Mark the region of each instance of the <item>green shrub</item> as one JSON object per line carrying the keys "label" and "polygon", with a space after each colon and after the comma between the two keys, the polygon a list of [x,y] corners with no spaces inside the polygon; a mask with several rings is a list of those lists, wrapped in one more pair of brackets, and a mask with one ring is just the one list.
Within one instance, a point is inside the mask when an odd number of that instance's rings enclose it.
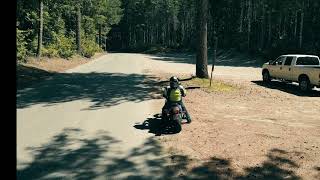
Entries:
{"label": "green shrub", "polygon": [[82,55],[85,57],[89,58],[93,56],[96,52],[102,52],[102,50],[97,43],[93,42],[95,41],[88,38],[83,38],[81,43]]}
{"label": "green shrub", "polygon": [[46,56],[51,58],[54,57],[59,57],[59,54],[57,49],[55,48],[57,48],[55,44],[51,44],[43,48],[42,49],[42,56]]}
{"label": "green shrub", "polygon": [[35,56],[37,52],[38,40],[38,38],[36,37],[31,40],[30,38],[28,45],[27,43],[28,52],[28,56]]}
{"label": "green shrub", "polygon": [[75,52],[74,48],[74,44],[72,39],[70,38],[68,38],[62,35],[61,35],[59,36],[58,37],[58,41],[57,45],[58,51],[59,56],[63,58],[67,58],[71,57],[74,53]]}
{"label": "green shrub", "polygon": [[26,46],[25,37],[24,31],[20,30],[17,27],[16,30],[16,47],[17,45],[16,50],[17,60],[18,62],[22,62],[26,61],[27,57],[27,50]]}
{"label": "green shrub", "polygon": [[63,36],[65,35],[60,34],[59,35],[55,35],[55,37],[53,43],[50,44],[43,48],[42,51],[43,56],[52,57],[57,57],[68,58],[72,56],[75,53],[73,40],[70,38]]}

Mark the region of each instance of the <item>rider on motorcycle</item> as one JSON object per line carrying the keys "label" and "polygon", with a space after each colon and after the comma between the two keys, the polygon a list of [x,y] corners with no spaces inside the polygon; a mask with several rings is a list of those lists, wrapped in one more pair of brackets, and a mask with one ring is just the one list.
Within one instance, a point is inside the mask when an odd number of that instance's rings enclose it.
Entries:
{"label": "rider on motorcycle", "polygon": [[186,96],[186,92],[185,88],[182,85],[181,86],[177,77],[174,76],[170,78],[170,86],[165,87],[163,93],[163,97],[165,97],[167,101],[162,109],[162,112],[164,112],[164,109],[168,109],[169,108],[171,103],[177,103],[180,105],[181,105],[182,110],[184,111],[187,119],[188,124],[189,123],[191,122],[191,118],[185,107],[181,98]]}

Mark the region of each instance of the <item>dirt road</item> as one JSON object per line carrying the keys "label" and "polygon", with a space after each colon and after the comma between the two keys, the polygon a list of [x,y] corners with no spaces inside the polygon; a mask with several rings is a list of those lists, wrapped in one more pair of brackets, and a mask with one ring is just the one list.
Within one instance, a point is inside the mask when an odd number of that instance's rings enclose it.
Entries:
{"label": "dirt road", "polygon": [[[287,84],[275,81],[268,85],[261,82],[261,68],[251,67],[238,67],[216,66],[213,74],[215,79],[232,85],[238,89],[232,92],[214,92],[208,93],[204,90],[198,89],[190,90],[184,102],[193,119],[193,123],[184,125],[183,130],[179,135],[165,136],[161,140],[169,150],[181,152],[196,160],[189,162],[189,168],[193,171],[201,169],[201,176],[209,179],[215,177],[237,179],[320,179],[320,151],[320,90],[315,88],[311,93],[304,94],[299,91],[297,84]],[[161,77],[169,77],[174,71],[179,76],[185,76],[195,71],[194,58],[187,55],[162,55],[151,59],[157,60],[150,64],[150,71],[155,72]],[[178,65],[171,62],[183,63]]]}
{"label": "dirt road", "polygon": [[[248,67],[216,67],[214,77],[239,87],[239,91],[227,94],[222,92],[207,94],[201,90],[190,90],[185,102],[193,118],[193,123],[184,125],[182,133],[174,135],[155,137],[153,133],[148,133],[149,128],[139,124],[158,113],[164,101],[158,98],[155,76],[161,78],[175,74],[187,76],[195,72],[194,59],[191,55],[178,56],[172,55],[166,56],[162,55],[154,56],[139,54],[124,54],[120,53],[103,56],[93,61],[53,77],[49,80],[17,92],[17,171],[18,179],[52,178],[63,177],[73,179],[120,179],[138,178],[143,179],[162,179],[170,177],[209,179],[213,177],[229,177],[246,178],[250,176],[262,176],[279,178],[300,177],[314,178],[319,171],[319,139],[320,125],[319,118],[320,101],[316,90],[311,96],[304,96],[292,88],[277,84],[267,87],[260,83],[260,68]],[[289,154],[293,159],[284,159],[283,154]],[[290,166],[288,170],[276,164]],[[264,161],[268,158],[275,161]]]}

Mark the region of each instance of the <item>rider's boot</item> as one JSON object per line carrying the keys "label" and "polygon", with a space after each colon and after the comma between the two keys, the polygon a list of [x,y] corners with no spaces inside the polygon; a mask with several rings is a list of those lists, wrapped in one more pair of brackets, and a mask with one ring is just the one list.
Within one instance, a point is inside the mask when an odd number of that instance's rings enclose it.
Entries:
{"label": "rider's boot", "polygon": [[186,114],[187,123],[191,123],[192,120],[191,119],[190,115],[187,113]]}

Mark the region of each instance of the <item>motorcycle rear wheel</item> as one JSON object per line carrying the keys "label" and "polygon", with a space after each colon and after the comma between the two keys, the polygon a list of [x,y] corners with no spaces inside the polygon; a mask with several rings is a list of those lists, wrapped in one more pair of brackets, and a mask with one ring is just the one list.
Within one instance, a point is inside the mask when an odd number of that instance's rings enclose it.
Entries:
{"label": "motorcycle rear wheel", "polygon": [[178,119],[174,121],[174,128],[176,133],[179,133],[182,129],[181,125],[181,121]]}

